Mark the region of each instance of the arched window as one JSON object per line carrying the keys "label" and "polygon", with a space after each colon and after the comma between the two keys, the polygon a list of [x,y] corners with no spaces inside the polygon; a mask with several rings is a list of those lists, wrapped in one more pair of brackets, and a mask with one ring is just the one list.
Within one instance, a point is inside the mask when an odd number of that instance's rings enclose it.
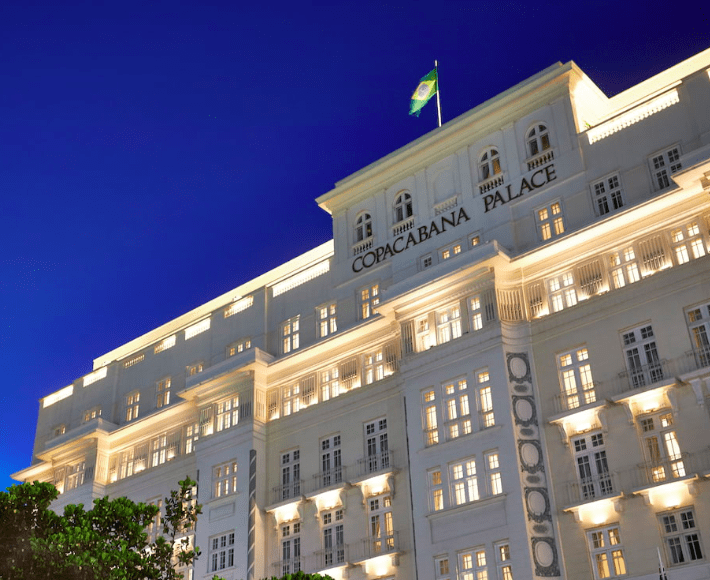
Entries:
{"label": "arched window", "polygon": [[537,124],[528,131],[526,140],[527,142],[528,156],[532,157],[550,148],[549,132],[545,124]]}
{"label": "arched window", "polygon": [[360,242],[367,238],[372,237],[372,221],[370,213],[363,213],[357,218],[355,227],[356,235],[356,242]]}
{"label": "arched window", "polygon": [[480,181],[484,181],[502,172],[499,155],[497,149],[493,148],[489,148],[481,155],[479,163]]}
{"label": "arched window", "polygon": [[412,202],[411,196],[408,192],[403,192],[396,197],[394,205],[394,222],[398,223],[405,220],[413,215]]}

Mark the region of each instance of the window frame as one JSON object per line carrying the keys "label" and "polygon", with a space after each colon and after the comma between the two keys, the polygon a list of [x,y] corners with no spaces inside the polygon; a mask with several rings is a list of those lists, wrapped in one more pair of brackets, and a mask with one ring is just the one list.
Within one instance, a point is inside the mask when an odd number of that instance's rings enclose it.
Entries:
{"label": "window frame", "polygon": [[602,580],[627,575],[628,571],[620,531],[620,524],[616,523],[602,527],[586,530],[586,539],[593,572],[594,580]]}
{"label": "window frame", "polygon": [[296,315],[282,322],[280,326],[281,350],[282,354],[286,355],[299,349],[300,345],[300,315]]}
{"label": "window frame", "polygon": [[478,168],[479,182],[483,182],[494,178],[503,173],[500,155],[497,146],[489,146],[482,151],[478,158]]}
{"label": "window frame", "polygon": [[563,236],[566,232],[565,215],[564,208],[560,199],[556,199],[549,202],[534,209],[534,220],[536,224],[536,231],[541,242],[549,242]]}
{"label": "window frame", "polygon": [[[657,514],[661,535],[663,539],[664,551],[668,565],[672,567],[681,566],[705,560],[705,556],[694,510],[694,506],[687,506],[682,508]],[[689,548],[691,536],[695,536],[694,541],[696,545],[692,550]],[[699,550],[700,554],[693,554],[693,550]],[[689,531],[693,534],[686,535]]]}
{"label": "window frame", "polygon": [[316,308],[316,319],[317,333],[319,338],[324,338],[337,332],[337,302],[333,301],[333,302],[326,303]]}
{"label": "window frame", "polygon": [[237,494],[237,478],[238,464],[235,458],[231,460],[212,467],[212,498],[219,498]]}
{"label": "window frame", "polygon": [[661,191],[675,185],[671,178],[673,174],[682,168],[682,163],[680,160],[682,152],[680,143],[676,143],[654,153],[648,157],[648,166],[650,173],[653,191]]}
{"label": "window frame", "polygon": [[355,243],[358,244],[373,237],[372,218],[370,212],[366,210],[358,213],[355,220],[354,230],[355,232]]}
{"label": "window frame", "polygon": [[170,404],[170,396],[172,383],[171,381],[171,377],[166,377],[156,382],[156,408],[160,409],[161,408]]}
{"label": "window frame", "polygon": [[619,172],[615,172],[590,183],[590,187],[593,205],[596,216],[601,217],[615,213],[625,207],[625,199],[623,186]]}
{"label": "window frame", "polygon": [[235,531],[230,531],[210,537],[209,539],[208,568],[208,572],[211,573],[234,567],[235,535]]}
{"label": "window frame", "polygon": [[126,423],[136,420],[139,416],[140,404],[140,390],[133,390],[125,396],[125,409],[124,418]]}
{"label": "window frame", "polygon": [[533,158],[553,148],[550,136],[550,131],[547,123],[542,121],[537,121],[525,132],[525,147],[527,159]]}
{"label": "window frame", "polygon": [[380,301],[380,289],[379,281],[360,288],[357,292],[360,319],[363,320],[369,319],[377,314],[377,307]]}
{"label": "window frame", "polygon": [[396,225],[406,221],[414,215],[413,208],[413,198],[411,194],[408,190],[402,190],[395,195],[393,206],[393,224]]}

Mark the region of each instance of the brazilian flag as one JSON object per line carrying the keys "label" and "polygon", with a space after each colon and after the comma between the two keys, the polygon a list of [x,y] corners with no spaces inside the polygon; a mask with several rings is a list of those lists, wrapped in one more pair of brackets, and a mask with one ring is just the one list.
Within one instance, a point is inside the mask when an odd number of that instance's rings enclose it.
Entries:
{"label": "brazilian flag", "polygon": [[425,76],[421,78],[419,83],[411,98],[410,109],[409,115],[414,115],[418,117],[422,108],[438,91],[438,76],[437,69],[435,68]]}

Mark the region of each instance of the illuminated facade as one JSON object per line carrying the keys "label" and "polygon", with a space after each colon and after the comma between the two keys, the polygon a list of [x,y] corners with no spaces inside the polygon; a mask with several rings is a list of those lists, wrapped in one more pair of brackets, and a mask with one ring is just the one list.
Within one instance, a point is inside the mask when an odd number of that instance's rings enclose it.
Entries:
{"label": "illuminated facade", "polygon": [[609,100],[574,63],[558,63],[337,184],[317,202],[332,215],[335,239],[94,360],[95,371],[41,400],[32,466],[14,475],[17,479],[52,481],[62,490],[58,506],[108,494],[158,503],[186,473],[199,480],[198,498],[205,508],[194,539],[204,552],[191,574],[196,578],[255,579],[297,570],[326,571],[336,579],[516,580],[532,578],[658,578],[659,557],[672,579],[710,578],[710,415],[710,49]]}

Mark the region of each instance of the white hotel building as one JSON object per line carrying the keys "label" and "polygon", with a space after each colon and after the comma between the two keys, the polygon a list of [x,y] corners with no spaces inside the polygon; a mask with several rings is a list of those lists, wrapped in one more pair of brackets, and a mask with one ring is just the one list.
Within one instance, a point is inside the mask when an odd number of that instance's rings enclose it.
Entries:
{"label": "white hotel building", "polygon": [[193,539],[204,553],[190,573],[197,580],[218,574],[230,580],[253,580],[296,570],[325,571],[336,579],[502,580],[540,578],[659,578],[659,557],[671,580],[710,579],[710,52],[706,51],[610,99],[573,63],[556,64],[340,182],[316,201],[333,217],[333,240],[94,360],[94,371],[41,400],[32,465],[14,475],[20,481],[51,481],[62,491],[56,507],[109,494],[158,503],[187,474],[198,480],[198,499],[205,507]]}

